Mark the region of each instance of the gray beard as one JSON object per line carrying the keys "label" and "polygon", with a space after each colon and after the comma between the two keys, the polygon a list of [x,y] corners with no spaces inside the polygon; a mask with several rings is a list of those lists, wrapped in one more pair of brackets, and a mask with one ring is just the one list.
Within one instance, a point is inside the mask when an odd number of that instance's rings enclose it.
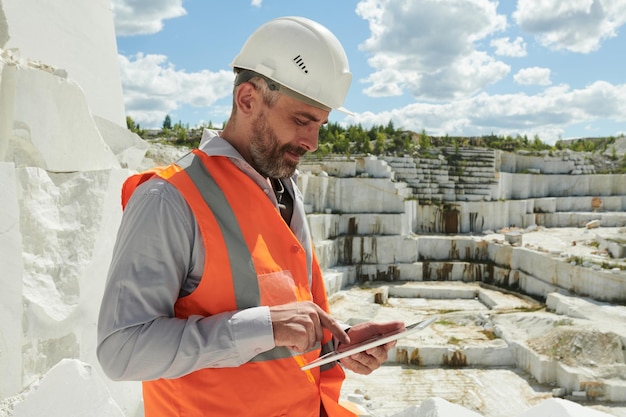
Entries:
{"label": "gray beard", "polygon": [[250,152],[254,167],[262,176],[273,178],[287,178],[293,176],[298,165],[284,156],[288,152],[293,152],[302,156],[306,151],[300,148],[287,144],[281,146],[274,132],[268,125],[264,114],[263,113],[254,121],[252,136],[250,140]]}

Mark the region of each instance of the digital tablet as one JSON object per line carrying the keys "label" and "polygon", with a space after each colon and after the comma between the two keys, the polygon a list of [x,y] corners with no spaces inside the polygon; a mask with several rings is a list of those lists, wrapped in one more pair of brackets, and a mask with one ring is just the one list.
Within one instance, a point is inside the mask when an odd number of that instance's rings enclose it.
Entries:
{"label": "digital tablet", "polygon": [[379,335],[353,345],[340,346],[334,351],[328,353],[311,362],[306,365],[301,367],[302,370],[306,370],[326,364],[384,344],[407,336],[423,329],[435,321],[438,317],[434,316],[425,320],[407,326],[402,330],[398,330]]}

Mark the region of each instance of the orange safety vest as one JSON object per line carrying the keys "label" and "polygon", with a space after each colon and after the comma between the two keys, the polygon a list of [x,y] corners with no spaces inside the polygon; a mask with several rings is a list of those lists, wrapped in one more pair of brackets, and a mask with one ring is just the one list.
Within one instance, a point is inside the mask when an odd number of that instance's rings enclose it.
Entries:
{"label": "orange safety vest", "polygon": [[[206,259],[202,278],[196,290],[175,302],[175,314],[179,319],[199,314],[205,316],[262,305],[277,305],[295,301],[312,300],[327,312],[328,306],[321,271],[314,254],[311,285],[308,274],[305,251],[272,203],[256,183],[233,164],[227,157],[211,156],[195,149],[175,164],[130,177],[124,184],[122,198],[123,207],[138,185],[156,175],[175,186],[190,206],[196,218],[206,250]],[[316,358],[332,345],[332,335],[325,329],[322,349],[298,355],[281,346],[260,354],[239,367],[201,369],[182,377],[142,382],[146,417],[259,416],[320,417],[320,406],[329,417],[355,417],[353,413],[338,404],[340,390],[345,374],[338,364],[302,371],[300,367]]]}

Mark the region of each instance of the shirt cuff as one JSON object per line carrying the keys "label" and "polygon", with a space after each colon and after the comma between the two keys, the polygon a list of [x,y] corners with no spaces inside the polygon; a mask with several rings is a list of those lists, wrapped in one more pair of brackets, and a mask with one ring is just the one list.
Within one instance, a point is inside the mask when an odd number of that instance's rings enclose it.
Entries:
{"label": "shirt cuff", "polygon": [[269,307],[265,306],[255,307],[242,310],[235,313],[230,320],[234,337],[235,346],[243,363],[247,362],[255,356],[266,351],[270,350],[275,347],[274,339]]}

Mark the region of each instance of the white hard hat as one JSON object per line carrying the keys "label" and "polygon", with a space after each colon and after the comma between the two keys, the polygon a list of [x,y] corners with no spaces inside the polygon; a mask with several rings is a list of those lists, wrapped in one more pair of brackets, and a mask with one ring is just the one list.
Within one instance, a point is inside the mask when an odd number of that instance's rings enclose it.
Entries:
{"label": "white hard hat", "polygon": [[342,107],[352,79],[346,54],[339,41],[327,28],[316,22],[302,17],[281,17],[270,21],[261,26],[247,39],[240,52],[231,63],[232,67],[253,71],[279,84],[281,92],[325,110],[335,109],[350,114],[348,110]]}

